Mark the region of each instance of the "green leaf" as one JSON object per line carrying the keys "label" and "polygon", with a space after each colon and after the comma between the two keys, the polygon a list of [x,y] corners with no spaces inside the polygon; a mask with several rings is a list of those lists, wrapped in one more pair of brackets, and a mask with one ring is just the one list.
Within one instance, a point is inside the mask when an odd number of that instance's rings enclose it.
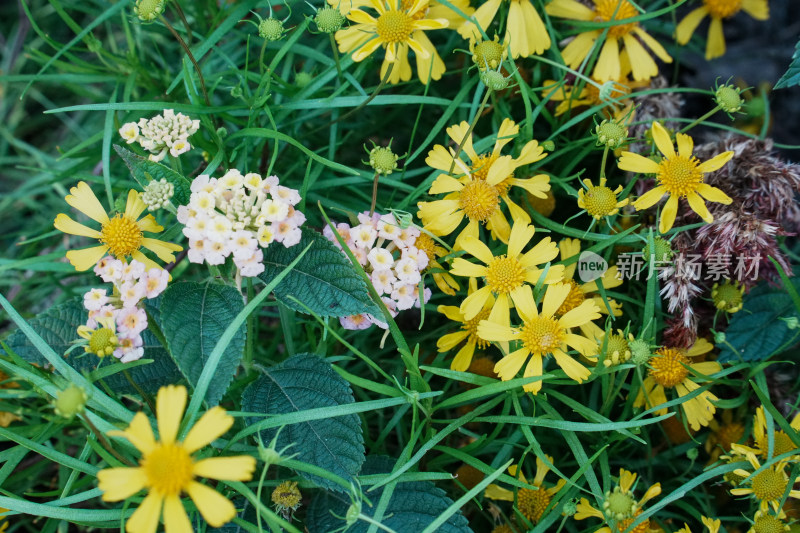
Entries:
{"label": "green leaf", "polygon": [[800,85],[800,41],[798,41],[795,47],[795,51],[792,57],[792,61],[788,69],[775,85],[774,89],[786,88]]}
{"label": "green leaf", "polygon": [[[726,342],[719,345],[722,350],[718,358],[720,363],[742,361],[762,361],[789,347],[787,344],[796,336],[797,332],[789,329],[788,325],[780,318],[800,317],[788,291],[762,283],[745,295],[742,309],[733,315],[726,331]],[[800,278],[791,278],[792,284],[796,289],[800,288]],[[734,353],[731,347],[735,348],[738,353]]]}
{"label": "green leaf", "polygon": [[[61,304],[53,307],[28,321],[30,325],[55,352],[62,355],[72,346],[72,342],[81,338],[77,335],[77,328],[86,323],[88,316],[80,296]],[[129,370],[130,377],[146,392],[155,393],[162,386],[172,383],[180,379],[180,373],[165,349],[148,329],[142,332],[144,359],[153,359],[152,363],[134,367]],[[16,330],[9,337],[7,343],[9,348],[23,359],[41,366],[47,366],[48,362],[21,331]],[[97,368],[99,360],[95,355],[86,353],[79,348],[74,350],[65,358],[68,364],[80,372],[87,374]],[[115,391],[126,393],[137,392],[120,372],[104,378],[104,382]]]}
{"label": "green leaf", "polygon": [[[433,522],[453,504],[442,489],[437,488],[432,482],[424,481],[398,483],[395,487],[381,523],[385,526],[397,532],[422,531]],[[324,492],[316,495],[308,510],[306,526],[311,533],[326,533],[342,527],[344,522],[333,515],[344,516],[350,504],[349,498],[345,495]],[[379,456],[371,456],[367,460],[362,471],[362,475],[389,473],[395,460],[387,457]],[[467,520],[461,513],[455,513],[437,529],[437,533],[471,533]],[[348,529],[348,533],[367,533],[371,525],[361,519]],[[377,502],[384,489],[369,492],[369,497],[373,502]],[[363,503],[361,513],[371,517],[375,509]]]}
{"label": "green leaf", "polygon": [[114,149],[123,160],[128,167],[135,180],[144,188],[150,181],[155,180],[165,179],[174,186],[174,190],[173,201],[180,205],[184,205],[188,203],[191,195],[190,182],[185,177],[166,166],[138,155],[118,145],[114,145]]}
{"label": "green leaf", "polygon": [[[248,386],[242,395],[242,411],[262,413],[269,415],[282,415],[305,410],[339,406],[355,403],[349,384],[334,371],[329,363],[316,355],[306,353],[293,356],[281,363],[265,370],[265,375]],[[361,422],[356,413],[342,416],[335,416],[310,422],[306,421],[284,426],[280,431],[276,447],[280,450],[286,446],[293,444],[287,453],[297,453],[299,460],[327,470],[345,479],[351,479],[358,474],[364,461],[364,448]],[[301,472],[302,476],[320,486],[335,490],[343,490],[340,486],[316,475]],[[260,436],[266,446],[273,438],[279,429],[269,429],[260,431]],[[260,418],[248,417],[248,424],[259,422]]]}
{"label": "green leaf", "polygon": [[[171,354],[181,371],[193,386],[197,384],[203,369],[213,349],[227,327],[244,308],[243,295],[233,287],[216,283],[179,282],[171,285],[163,294],[161,300],[161,326]],[[211,383],[206,394],[206,400],[209,406],[217,405],[227,390],[243,356],[247,329],[243,323],[224,351],[217,369],[215,378]]]}
{"label": "green leaf", "polygon": [[298,256],[307,245],[312,244],[307,254],[275,289],[274,294],[282,303],[297,311],[304,312],[303,308],[296,303],[293,298],[303,303],[315,313],[321,316],[345,316],[366,313],[382,316],[380,311],[371,299],[365,283],[360,277],[341,250],[319,233],[303,228],[301,242],[289,249],[275,242],[264,251],[264,259],[265,271],[258,277],[267,284]]}

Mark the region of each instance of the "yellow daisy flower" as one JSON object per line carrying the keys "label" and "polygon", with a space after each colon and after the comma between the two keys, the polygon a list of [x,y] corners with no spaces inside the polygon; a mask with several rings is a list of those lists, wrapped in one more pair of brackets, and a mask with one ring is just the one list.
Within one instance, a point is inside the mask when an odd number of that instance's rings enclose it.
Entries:
{"label": "yellow daisy flower", "polygon": [[[484,265],[473,264],[462,257],[454,259],[450,273],[456,277],[483,278],[486,285],[468,295],[459,308],[467,320],[474,319],[487,305],[487,301],[494,296],[495,300],[487,319],[501,325],[508,325],[511,302],[518,306],[518,301],[523,295],[526,284],[536,285],[544,271],[538,267],[556,258],[558,251],[557,246],[547,237],[538,242],[532,249],[523,254],[523,249],[529,244],[535,233],[534,226],[515,222],[511,232],[506,254],[495,256],[483,242],[473,237],[466,237],[463,241],[463,249],[469,254],[481,261]],[[555,283],[563,278],[564,267],[560,265],[550,266],[543,283]]]}
{"label": "yellow daisy flower", "polygon": [[606,186],[607,178],[601,178],[597,186],[593,185],[590,179],[584,179],[582,182],[587,190],[579,189],[577,203],[579,208],[586,210],[586,213],[598,220],[604,217],[616,215],[619,211],[619,208],[626,206],[630,201],[628,198],[617,201],[617,195],[624,189],[620,184],[614,191]]}
{"label": "yellow daisy flower", "polygon": [[733,444],[737,444],[745,435],[745,428],[743,424],[737,420],[733,419],[733,410],[728,409],[723,411],[720,422],[716,419],[710,421],[709,426],[710,431],[706,439],[704,447],[706,451],[710,456],[709,464],[716,462],[722,455],[729,452]]}
{"label": "yellow daisy flower", "polygon": [[516,137],[520,127],[508,118],[501,125],[492,152],[479,154],[473,149],[473,135],[466,135],[470,125],[465,121],[447,128],[447,133],[456,146],[463,141],[462,152],[470,158],[470,165],[457,158],[454,150],[437,144],[429,153],[425,163],[448,174],[453,167],[457,177],[444,174],[439,175],[428,192],[433,194],[448,193],[443,199],[430,202],[420,202],[418,216],[422,221],[425,229],[438,236],[448,235],[455,231],[466,217],[469,221],[456,240],[455,250],[460,250],[460,242],[465,236],[479,237],[479,226],[484,223],[491,232],[492,237],[508,243],[510,226],[500,207],[501,200],[507,205],[513,220],[530,223],[531,219],[527,212],[511,200],[508,193],[512,186],[521,187],[538,198],[546,198],[546,192],[550,190],[549,176],[542,174],[525,179],[515,178],[514,173],[519,167],[539,161],[546,157],[543,149],[534,139],[525,144],[517,158],[501,154],[502,148]]}
{"label": "yellow daisy flower", "polygon": [[[449,368],[456,371],[468,371],[476,348],[483,350],[488,346],[488,342],[478,337],[477,328],[481,320],[487,319],[494,304],[494,297],[490,296],[485,301],[482,309],[472,319],[467,319],[459,307],[440,305],[437,309],[439,313],[443,314],[450,320],[461,324],[460,330],[443,335],[437,342],[437,351],[441,353],[448,352],[466,340],[465,344],[459,349]],[[475,278],[471,278],[469,283],[470,287],[470,295],[476,291],[477,285]]]}
{"label": "yellow daisy flower", "polygon": [[[755,472],[762,468],[762,464],[752,452],[746,452],[745,456],[753,471],[742,469],[734,470],[734,474],[747,478],[736,488],[729,490],[733,496],[743,496],[752,495],[759,503],[759,510],[763,513],[768,512],[770,508],[776,512],[781,508],[780,504],[787,487],[796,483],[800,478],[790,479],[786,472],[787,461],[781,461],[756,473]],[[788,498],[800,499],[800,490],[789,490]],[[749,483],[749,487],[742,487]]]}
{"label": "yellow daisy flower", "polygon": [[618,165],[621,170],[656,175],[657,186],[640,197],[632,205],[638,210],[647,209],[655,204],[667,193],[669,198],[663,209],[659,223],[659,233],[665,233],[671,229],[676,218],[679,198],[684,198],[688,201],[690,208],[709,224],[713,221],[713,217],[705,205],[705,200],[729,205],[733,200],[719,189],[703,182],[703,174],[718,170],[734,156],[734,151],[724,152],[707,161],[701,163],[693,154],[693,141],[691,137],[680,133],[676,134],[678,150],[676,154],[668,131],[658,122],[654,122],[651,131],[655,144],[663,156],[659,162],[631,152],[622,152]]}
{"label": "yellow daisy flower", "polygon": [[[527,360],[523,377],[542,376],[543,358],[552,355],[568,377],[580,383],[589,377],[591,372],[574,358],[566,353],[569,347],[575,348],[580,354],[590,359],[596,358],[597,350],[597,342],[570,332],[570,328],[575,328],[600,317],[596,304],[589,299],[559,318],[554,317],[556,312],[566,299],[570,291],[570,285],[562,283],[556,283],[547,287],[542,303],[541,314],[538,310],[529,285],[523,286],[514,300],[519,315],[523,322],[519,328],[513,328],[486,320],[481,321],[478,327],[478,336],[486,340],[503,342],[520,341],[521,347],[502,358],[495,366],[495,371],[504,382],[514,378]],[[537,394],[542,386],[541,380],[523,386],[525,391]]]}
{"label": "yellow daisy flower", "polygon": [[[709,376],[721,370],[721,365],[714,361],[692,363],[690,358],[712,351],[713,345],[700,337],[695,344],[687,350],[667,347],[660,348],[649,361],[650,368],[634,402],[634,407],[646,406],[650,408],[667,402],[665,389],[674,389],[680,398],[687,395],[700,387],[695,381],[691,371]],[[707,389],[697,396],[681,404],[690,427],[694,430],[699,430],[701,426],[708,426],[716,410],[712,402],[719,399]],[[667,408],[657,410],[656,415],[666,414]]]}
{"label": "yellow daisy flower", "polygon": [[[766,419],[763,406],[759,406],[756,411],[753,422],[753,437],[755,442],[752,447],[740,445],[739,448],[753,453],[757,456],[768,459],[769,441]],[[781,455],[789,452],[796,451],[798,452],[790,457],[793,459],[800,459],[800,451],[787,433],[781,430],[775,425],[773,436],[773,456]],[[800,431],[800,412],[793,417],[790,426],[796,431]]]}
{"label": "yellow daisy flower", "polygon": [[[538,490],[523,488],[517,488],[516,493],[517,509],[533,524],[538,523],[555,494],[565,486],[567,480],[561,479],[554,485],[547,488],[544,484],[544,479],[550,469],[544,461],[537,457],[535,479],[530,484],[523,474],[519,471],[519,480],[537,487]],[[489,484],[485,491],[485,497],[496,500],[507,501],[514,501],[514,492],[495,484]],[[519,470],[518,465],[513,465],[508,468],[509,475],[516,478]],[[550,456],[545,456],[551,465],[554,459]]]}
{"label": "yellow daisy flower", "polygon": [[703,0],[703,5],[687,14],[678,25],[676,29],[676,38],[679,44],[683,45],[687,44],[698,26],[707,15],[711,18],[708,34],[705,53],[705,59],[710,60],[724,55],[726,49],[722,24],[722,19],[730,18],[743,10],[755,19],[760,20],[767,20],[769,16],[768,0]]}
{"label": "yellow daisy flower", "polygon": [[[609,306],[614,316],[622,316],[621,304],[612,299],[605,299],[597,292],[599,286],[597,280],[584,283],[575,277],[577,269],[577,261],[565,266],[564,275],[564,282],[570,286],[569,293],[555,314],[561,316],[582,304],[586,299],[593,300],[601,314],[609,315]],[[562,262],[579,255],[581,251],[581,240],[566,238],[558,242],[559,252],[559,257]],[[618,275],[617,266],[611,266],[598,278],[603,285],[604,289],[611,289],[622,285],[622,280]],[[606,333],[593,322],[589,322],[581,326],[581,332],[588,338],[600,339]]]}
{"label": "yellow daisy flower", "polygon": [[[427,8],[423,11],[417,13],[417,18],[440,19],[446,19],[449,23],[446,29],[455,30],[465,21],[465,18],[449,7],[435,0],[430,0]],[[345,16],[352,10],[371,6],[371,0],[327,0],[329,5],[338,9]],[[469,0],[452,0],[448,2],[468,16],[470,16],[474,13],[475,9],[470,6]],[[400,0],[401,6],[399,8],[409,10],[412,6],[415,0]]]}
{"label": "yellow daisy flower", "polygon": [[776,515],[766,512],[766,513],[759,510],[755,512],[753,524],[747,533],[757,533],[790,531],[791,529],[790,525],[784,521],[788,518],[782,509]]}
{"label": "yellow daisy flower", "polygon": [[[574,516],[575,520],[584,520],[588,518],[598,518],[614,525],[617,532],[625,532],[641,513],[643,507],[647,502],[661,493],[660,483],[656,483],[650,486],[640,500],[635,499],[633,489],[638,475],[620,467],[619,482],[613,491],[606,491],[602,506],[605,511],[601,511],[590,504],[586,498],[582,498],[577,506],[577,511]],[[645,533],[652,530],[648,518],[631,530],[634,533]],[[598,529],[596,533],[612,533],[612,529],[606,526]]]}
{"label": "yellow daisy flower", "polygon": [[101,230],[95,230],[75,221],[65,214],[58,214],[54,222],[55,228],[65,233],[97,239],[102,245],[80,250],[71,250],[66,252],[66,257],[77,270],[84,271],[92,267],[104,256],[109,253],[119,259],[130,257],[146,264],[148,269],[161,267],[147,257],[139,250],[143,247],[153,251],[164,263],[175,261],[174,253],[182,250],[181,246],[151,238],[144,237],[143,232],[158,233],[164,230],[151,214],[138,219],[147,207],[136,190],[129,190],[125,212],[110,218],[89,186],[84,182],[79,182],[77,186],[70,189],[70,194],[65,199],[69,205],[101,224]]}
{"label": "yellow daisy flower", "polygon": [[[506,25],[506,31],[503,41],[509,44],[511,56],[515,59],[521,57],[528,57],[535,54],[541,54],[551,46],[551,40],[546,27],[530,0],[509,0],[509,8]],[[494,19],[503,0],[487,0],[474,12],[473,16],[478,25],[470,21],[464,22],[458,29],[459,34],[465,39],[472,40],[479,40],[483,37],[479,27],[486,32]]]}
{"label": "yellow daisy flower", "polygon": [[386,49],[380,75],[382,79],[386,76],[389,66],[393,65],[388,81],[393,84],[411,79],[411,67],[407,57],[409,48],[415,52],[418,78],[426,85],[430,79],[439,80],[446,69],[434,46],[424,32],[426,31],[446,28],[449,24],[447,18],[437,19],[427,18],[428,0],[417,0],[407,7],[395,4],[395,0],[370,0],[369,6],[379,13],[377,19],[361,9],[354,9],[348,12],[347,18],[356,23],[348,28],[337,31],[335,35],[341,53],[352,52],[353,61],[361,62],[382,46]]}
{"label": "yellow daisy flower", "polygon": [[[658,66],[642,44],[642,41],[658,58],[667,63],[671,63],[672,59],[660,43],[641,28],[639,22],[630,22],[610,26],[591,77],[601,82],[620,79],[622,72],[621,50],[627,52],[634,80],[641,81],[654,77],[658,74]],[[593,0],[595,7],[593,9],[575,0],[554,0],[545,6],[547,13],[553,16],[582,21],[616,21],[639,16],[638,10],[627,0]],[[569,67],[575,69],[590,55],[597,40],[605,29],[599,28],[578,34],[561,52],[564,60]]]}
{"label": "yellow daisy flower", "polygon": [[198,420],[182,442],[176,440],[187,399],[186,387],[170,385],[159,389],[156,405],[159,439],[155,440],[148,417],[142,412],[137,413],[126,430],[109,432],[109,436],[125,437],[143,454],[138,467],[109,468],[98,472],[99,489],[103,492],[102,500],[112,502],[124,500],[146,488],[148,494],[131,517],[126,522],[127,533],[155,533],[163,513],[165,533],[192,532],[193,528],[181,500],[182,492],[188,494],[205,520],[213,527],[219,527],[236,517],[236,508],[229,500],[211,488],[194,480],[198,476],[227,481],[249,481],[257,463],[253,456],[213,457],[195,461],[192,454],[221,436],[231,427],[234,421],[221,407],[213,407]]}

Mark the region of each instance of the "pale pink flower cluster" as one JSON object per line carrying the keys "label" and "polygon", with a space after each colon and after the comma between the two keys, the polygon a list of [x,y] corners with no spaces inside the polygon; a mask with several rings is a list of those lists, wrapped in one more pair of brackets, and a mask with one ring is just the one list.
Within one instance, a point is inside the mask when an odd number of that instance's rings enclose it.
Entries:
{"label": "pale pink flower cluster", "polygon": [[195,263],[222,264],[230,255],[242,276],[250,277],[255,276],[264,271],[262,248],[266,248],[273,242],[278,242],[287,248],[298,244],[301,238],[300,226],[306,221],[305,215],[293,207],[301,200],[298,190],[279,185],[279,180],[275,175],[264,178],[255,173],[242,174],[236,169],[229,171],[219,179],[204,175],[199,176],[192,182],[190,204],[178,208],[177,219],[185,226],[183,232],[189,240],[188,260]]}
{"label": "pale pink flower cluster", "polygon": [[161,161],[168,152],[175,158],[193,148],[188,141],[189,137],[198,131],[200,122],[180,113],[176,113],[171,109],[165,109],[163,115],[158,115],[150,119],[141,118],[138,123],[134,122],[126,123],[120,128],[119,133],[128,144],[138,142],[143,148],[151,153],[149,159],[156,162]]}
{"label": "pale pink flower cluster", "polygon": [[[400,311],[421,306],[419,290],[422,273],[429,261],[425,252],[413,246],[420,234],[419,228],[411,226],[405,228],[401,227],[393,214],[380,215],[376,213],[371,216],[365,211],[357,216],[359,224],[353,227],[345,223],[336,224],[336,230],[369,276],[375,289],[394,317]],[[388,324],[371,315],[364,314],[339,318],[343,328],[354,330],[367,328],[374,324],[386,330]],[[340,247],[330,227],[326,227],[323,232],[326,237]],[[426,287],[423,291],[423,303],[428,301],[432,292]]]}
{"label": "pale pink flower cluster", "polygon": [[155,298],[164,291],[168,284],[169,274],[166,270],[156,267],[146,270],[145,264],[136,260],[126,261],[107,256],[98,262],[94,271],[105,282],[114,284],[112,294],[108,294],[106,289],[93,289],[84,294],[84,306],[88,311],[89,317],[85,328],[93,331],[99,327],[113,327],[119,344],[112,354],[123,362],[128,362],[140,359],[144,353],[141,334],[148,324],[147,318],[143,305],[143,300]]}

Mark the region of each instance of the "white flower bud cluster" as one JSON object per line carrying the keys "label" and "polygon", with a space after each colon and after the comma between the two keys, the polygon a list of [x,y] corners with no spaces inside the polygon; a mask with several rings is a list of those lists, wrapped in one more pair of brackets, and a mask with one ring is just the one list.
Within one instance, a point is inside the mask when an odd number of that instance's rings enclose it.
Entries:
{"label": "white flower bud cluster", "polygon": [[108,328],[115,338],[113,355],[124,363],[137,360],[144,356],[142,333],[148,326],[147,316],[142,304],[145,299],[155,298],[166,289],[170,273],[159,267],[147,268],[145,264],[134,259],[128,262],[107,256],[98,262],[94,271],[103,281],[112,283],[114,288],[110,296],[105,289],[92,289],[84,294],[84,307],[89,311],[87,324],[78,328],[78,334],[89,340],[98,329]]}
{"label": "white flower bud cluster", "polygon": [[142,195],[140,196],[151,212],[165,207],[169,204],[174,192],[174,185],[163,178],[159,181],[153,180],[145,187]]}
{"label": "white flower bud cluster", "polygon": [[[336,224],[336,230],[358,261],[369,275],[373,285],[394,317],[400,311],[421,306],[419,288],[423,270],[427,267],[429,260],[425,252],[415,247],[415,243],[421,231],[415,227],[401,227],[393,214],[380,215],[376,213],[371,216],[365,212],[358,215],[359,224],[353,227],[345,223]],[[386,323],[371,315],[364,314],[339,318],[344,329],[365,329],[375,324],[384,329],[388,327]],[[340,246],[329,226],[322,231],[328,239]],[[423,298],[426,303],[431,295],[430,289],[424,288]]]}
{"label": "white flower bud cluster", "polygon": [[158,115],[150,119],[141,118],[138,123],[133,122],[127,123],[120,128],[119,133],[128,144],[138,142],[143,148],[151,153],[149,159],[156,162],[161,161],[168,152],[175,158],[193,148],[188,141],[189,137],[198,131],[200,122],[180,113],[176,113],[171,109],[165,109],[163,115]]}
{"label": "white flower bud cluster", "polygon": [[264,271],[262,248],[267,248],[273,241],[281,243],[287,248],[298,244],[301,238],[300,226],[306,221],[305,215],[293,207],[301,200],[298,190],[279,185],[279,180],[275,175],[264,178],[255,173],[242,174],[234,168],[218,179],[205,175],[198,176],[191,185],[191,195],[189,204],[178,208],[177,219],[185,226],[183,232],[189,239],[188,259],[195,263],[222,264],[231,255],[242,276],[253,277]]}

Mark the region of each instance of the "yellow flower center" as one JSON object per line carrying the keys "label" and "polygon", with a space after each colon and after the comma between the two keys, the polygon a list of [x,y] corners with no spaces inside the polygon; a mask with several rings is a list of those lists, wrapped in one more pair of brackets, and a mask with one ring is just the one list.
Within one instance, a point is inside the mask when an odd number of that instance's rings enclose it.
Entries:
{"label": "yellow flower center", "polygon": [[756,533],[783,533],[786,529],[785,523],[773,515],[767,514],[763,514],[756,519],[753,526],[753,531]]}
{"label": "yellow flower center", "polygon": [[731,423],[719,427],[719,429],[713,434],[716,441],[726,452],[730,450],[733,443],[736,443],[743,437],[745,429],[743,425],[739,423]]}
{"label": "yellow flower center", "polygon": [[519,287],[524,283],[525,277],[525,271],[523,267],[517,259],[501,255],[492,259],[487,268],[486,281],[493,293],[498,294],[508,293]]}
{"label": "yellow flower center", "polygon": [[499,196],[496,188],[481,180],[473,180],[462,189],[459,196],[459,206],[471,220],[475,220],[484,223],[490,219],[499,206]]}
{"label": "yellow flower center", "polygon": [[603,363],[607,366],[619,364],[627,362],[631,357],[631,353],[628,341],[622,334],[610,334],[607,339],[606,346],[606,357]]}
{"label": "yellow flower center", "polygon": [[566,333],[557,320],[549,317],[545,317],[540,315],[529,322],[525,322],[521,331],[521,337],[524,347],[530,351],[533,355],[545,355],[551,353],[557,348],[563,345]]}
{"label": "yellow flower center", "polygon": [[178,495],[187,488],[193,477],[194,462],[180,443],[166,444],[160,443],[142,459],[141,464],[147,478],[147,486],[164,496],[173,495]]}
{"label": "yellow flower center", "polygon": [[[794,451],[797,447],[786,433],[782,431],[776,431],[774,434],[773,452],[775,456]],[[765,457],[768,449],[768,441],[764,438],[763,448]]]}
{"label": "yellow flower center", "polygon": [[478,336],[477,331],[478,326],[481,320],[486,320],[490,313],[490,309],[483,309],[475,317],[463,323],[462,329],[469,332],[468,343],[474,342],[479,350],[485,349],[489,344],[489,342],[482,339]]}
{"label": "yellow flower center", "polygon": [[[630,526],[642,512],[641,510],[637,510],[634,516],[630,518],[618,521],[617,523],[617,529],[619,533],[627,532]],[[646,519],[631,530],[630,529],[629,533],[648,533],[650,530],[650,526],[649,519]]]}
{"label": "yellow flower center", "polygon": [[100,241],[108,246],[110,253],[119,259],[125,258],[140,248],[143,236],[142,231],[134,220],[122,214],[118,214],[102,225]]}
{"label": "yellow flower center", "polygon": [[766,501],[779,500],[783,495],[787,485],[787,482],[782,472],[779,472],[771,468],[761,472],[754,477],[752,481],[752,488],[754,496],[761,501]]}
{"label": "yellow flower center", "polygon": [[298,483],[293,481],[284,481],[276,487],[272,493],[271,498],[274,504],[280,509],[296,509],[299,505],[302,499],[301,493],[297,487]]}
{"label": "yellow flower center", "polygon": [[741,10],[741,0],[703,0],[705,6],[708,10],[712,18],[727,18],[733,16]]}
{"label": "yellow flower center", "polygon": [[606,492],[603,504],[604,514],[610,519],[619,521],[633,517],[637,509],[636,502],[632,494],[628,491],[623,491],[621,487],[617,486],[613,491]]}
{"label": "yellow flower center", "polygon": [[689,360],[681,351],[670,348],[662,348],[657,350],[655,356],[650,359],[649,363],[651,367],[648,374],[660,385],[666,388],[671,388],[681,383],[687,378],[689,371],[684,365],[689,365]]}
{"label": "yellow flower center", "polygon": [[88,351],[95,354],[99,357],[111,355],[118,345],[118,339],[114,332],[108,328],[104,327],[95,330],[90,337],[88,345]]}
{"label": "yellow flower center", "polygon": [[424,233],[420,233],[415,242],[414,245],[417,249],[425,253],[425,254],[428,259],[429,263],[435,260],[436,256],[435,250],[436,248],[436,244],[434,240],[428,235]]}
{"label": "yellow flower center", "polygon": [[569,311],[578,307],[585,300],[585,296],[578,283],[573,280],[569,280],[565,282],[570,285],[570,291],[564,301],[556,312],[556,315],[562,316]]}
{"label": "yellow flower center", "polygon": [[550,494],[543,487],[538,490],[523,489],[518,490],[518,510],[529,520],[535,524],[540,520],[551,500]]}
{"label": "yellow flower center", "polygon": [[671,195],[676,195],[683,197],[690,193],[694,192],[699,184],[703,183],[703,173],[698,169],[699,161],[695,156],[689,157],[677,155],[675,157],[669,158],[664,158],[659,164],[659,169],[657,175],[659,183],[664,186]]}
{"label": "yellow flower center", "polygon": [[[497,159],[493,154],[489,153],[485,154],[482,154],[476,159],[472,161],[470,172],[474,179],[484,181],[487,179],[489,171],[492,165]],[[513,172],[507,176],[502,181],[494,186],[499,196],[503,196],[507,193],[511,186],[508,180],[513,177]]]}
{"label": "yellow flower center", "polygon": [[399,43],[407,41],[412,30],[413,19],[403,11],[391,10],[380,16],[377,21],[377,32],[383,43]]}
{"label": "yellow flower center", "polygon": [[[625,19],[637,16],[639,13],[633,5],[626,0],[595,0],[595,10],[596,14],[595,21],[602,22]],[[638,24],[634,23],[630,23],[613,26],[609,28],[609,37],[618,39],[632,31]]]}
{"label": "yellow flower center", "polygon": [[617,200],[616,195],[608,186],[591,186],[584,194],[584,202],[587,212],[592,216],[601,217],[611,215],[617,208]]}

